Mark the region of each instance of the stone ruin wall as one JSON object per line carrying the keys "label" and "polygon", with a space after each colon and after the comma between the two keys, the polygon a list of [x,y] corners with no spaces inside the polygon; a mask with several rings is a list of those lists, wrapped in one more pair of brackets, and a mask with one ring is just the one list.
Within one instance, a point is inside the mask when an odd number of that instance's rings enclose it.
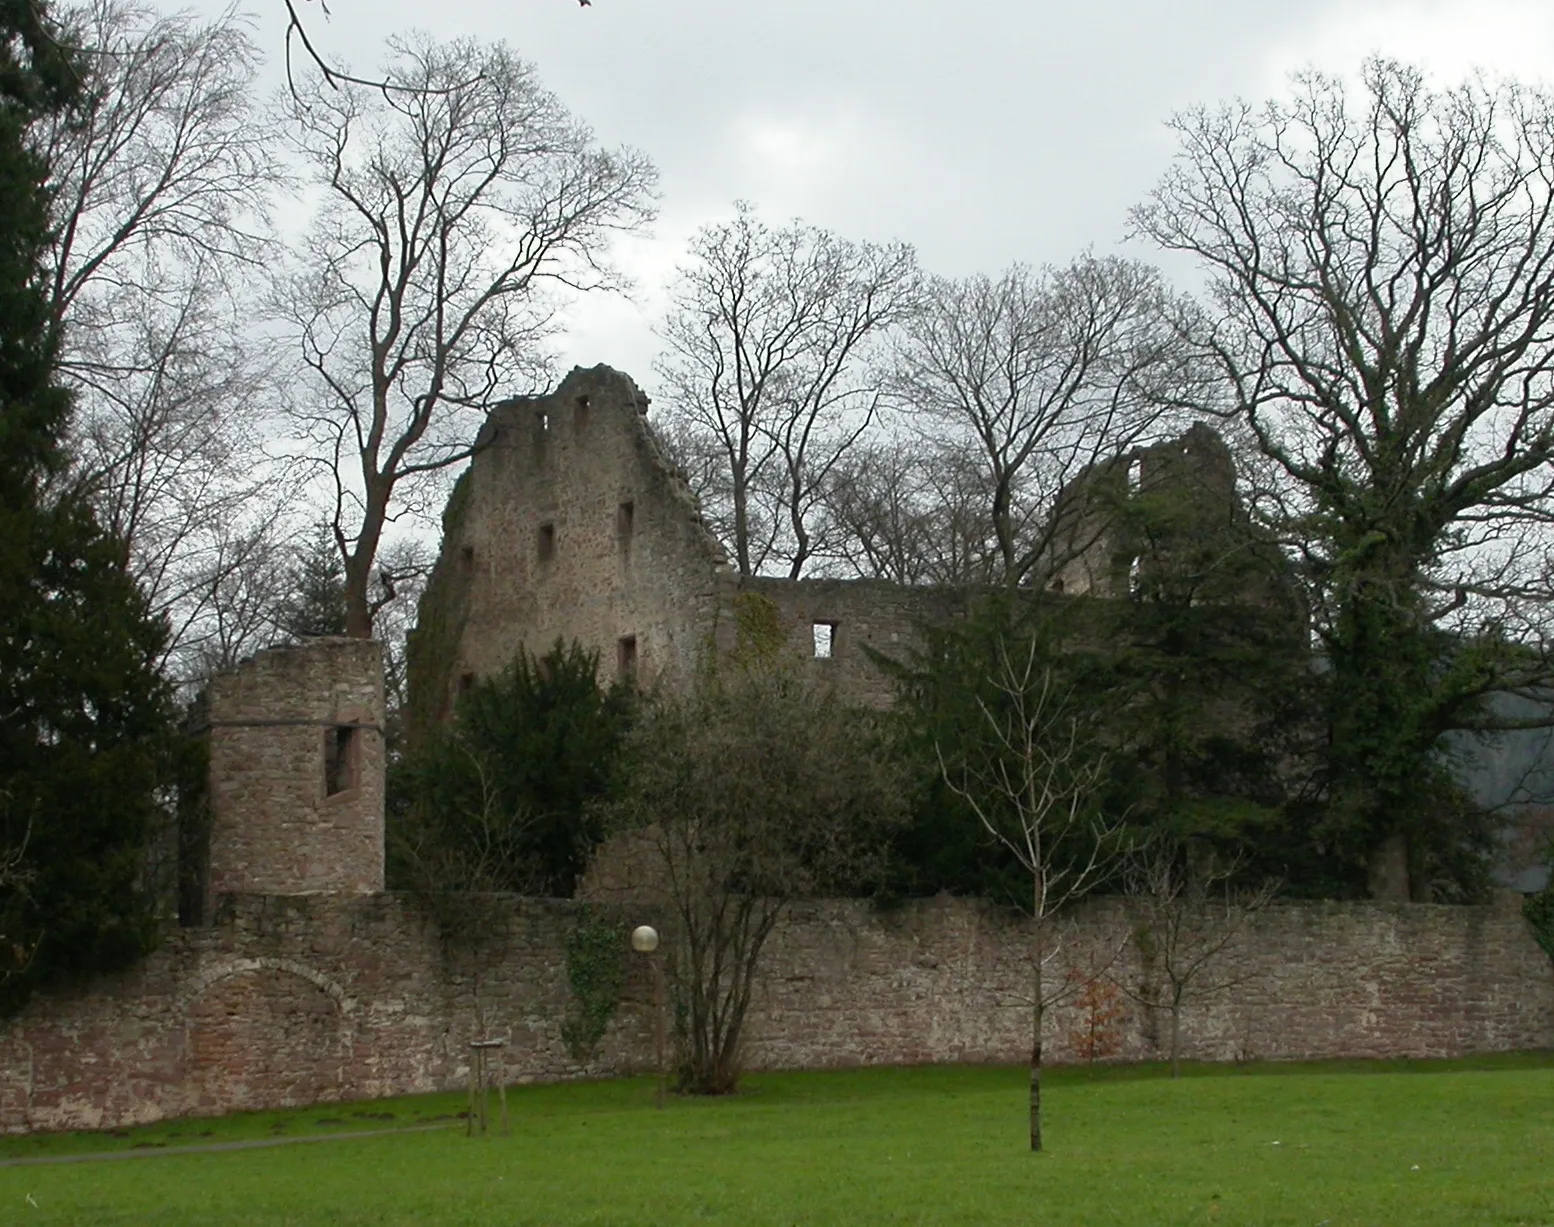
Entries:
{"label": "stone ruin wall", "polygon": [[[138,967],[79,988],[42,993],[0,1030],[0,1131],[109,1127],[176,1116],[455,1088],[467,1077],[467,1042],[484,1033],[508,1039],[498,1069],[513,1082],[646,1070],[652,1055],[649,974],[635,959],[620,1012],[592,1062],[574,1063],[560,1037],[569,1002],[564,952],[580,903],[487,898],[478,951],[448,947],[412,898],[383,893],[382,692],[376,645],[342,639],[265,652],[214,683],[209,698],[212,822],[197,855],[203,907]],[[731,631],[733,603],[744,590],[773,602],[793,650],[852,702],[883,703],[889,694],[865,649],[898,655],[922,621],[955,617],[963,595],[860,581],[737,581],[641,417],[645,403],[626,377],[602,368],[574,373],[552,397],[507,403],[493,414],[487,442],[449,510],[449,531],[419,638],[423,719],[442,719],[462,679],[501,669],[522,641],[542,650],[557,636],[582,639],[612,670],[621,638],[636,639],[636,667],[647,676],[685,666]],[[1282,905],[1266,912],[1228,958],[1245,980],[1186,1018],[1185,1055],[1207,1059],[1449,1055],[1554,1046],[1554,973],[1513,906],[1473,908],[1361,904]],[[751,1022],[748,1054],[753,1068],[945,1061],[1021,1061],[1029,1049],[1026,938],[1019,922],[983,904],[940,898],[880,912],[857,900],[802,904],[774,934]],[[1092,970],[1127,942],[1120,905],[1103,901],[1083,911],[1065,945],[1070,965]],[[1116,1057],[1157,1056],[1161,1020],[1129,1003]],[[1051,1059],[1071,1059],[1080,1018],[1071,1005],[1050,1016]],[[814,624],[834,627],[830,658],[814,657]],[[625,927],[645,911],[606,901]],[[1142,970],[1123,961],[1112,973],[1135,984]],[[343,729],[354,759],[338,757]],[[633,503],[627,542],[621,507]],[[552,528],[546,559],[537,534]]]}
{"label": "stone ruin wall", "polygon": [[191,873],[200,883],[199,915],[209,915],[218,897],[230,893],[373,893],[384,887],[384,704],[380,644],[336,637],[313,641],[305,648],[279,647],[260,652],[237,668],[214,677],[203,699],[204,727],[209,749],[209,829]]}
{"label": "stone ruin wall", "polygon": [[[862,580],[739,578],[703,520],[695,497],[646,422],[647,399],[628,376],[604,366],[572,371],[551,395],[504,402],[491,412],[478,451],[444,518],[444,541],[410,646],[411,727],[417,732],[446,719],[461,688],[506,666],[522,646],[541,654],[558,640],[575,640],[598,654],[602,679],[633,671],[643,682],[690,673],[711,645],[732,644],[739,594],[752,591],[776,605],[795,659],[812,661],[818,676],[834,682],[843,700],[880,705],[888,701],[888,686],[864,648],[899,656],[914,639],[918,624],[944,620],[965,606],[965,592]],[[836,629],[830,657],[814,658],[815,624]]]}
{"label": "stone ruin wall", "polygon": [[[37,997],[18,1019],[0,1028],[0,1131],[104,1127],[189,1115],[462,1088],[467,1075],[467,1043],[478,1035],[476,992],[486,1033],[509,1040],[497,1061],[501,1075],[514,1083],[644,1071],[652,1068],[651,978],[641,957],[624,952],[625,925],[644,919],[640,911],[621,911],[623,952],[629,972],[625,996],[596,1056],[584,1066],[569,1058],[560,1033],[569,1003],[563,944],[581,905],[495,896],[488,901],[483,948],[447,949],[411,898],[390,894],[226,897],[213,927],[181,930],[139,967],[76,991]],[[1184,1056],[1209,1060],[1432,1056],[1554,1047],[1554,973],[1514,906],[1287,904],[1271,907],[1225,957],[1245,980],[1232,991],[1185,1014]],[[1006,913],[976,902],[939,897],[880,912],[861,901],[823,901],[797,906],[773,936],[752,1014],[747,1056],[753,1068],[830,1068],[861,1063],[1020,1062],[1029,1052],[1025,928]],[[1129,931],[1120,904],[1102,900],[1081,913],[1054,974],[1101,965]],[[1163,1020],[1126,1002],[1115,1059],[1159,1058]],[[1048,1055],[1057,1064],[1075,1059],[1074,1036],[1085,1020],[1071,1003],[1049,1015]],[[1130,951],[1110,971],[1125,983],[1140,976]]]}
{"label": "stone ruin wall", "polygon": [[423,617],[411,640],[411,702],[422,725],[446,718],[460,689],[507,666],[521,646],[542,655],[559,637],[598,652],[602,677],[629,670],[646,677],[690,668],[713,632],[726,568],[721,548],[702,522],[695,499],[666,458],[643,418],[648,403],[629,378],[605,367],[573,371],[552,395],[505,402],[492,411],[446,527],[442,551],[422,606]]}

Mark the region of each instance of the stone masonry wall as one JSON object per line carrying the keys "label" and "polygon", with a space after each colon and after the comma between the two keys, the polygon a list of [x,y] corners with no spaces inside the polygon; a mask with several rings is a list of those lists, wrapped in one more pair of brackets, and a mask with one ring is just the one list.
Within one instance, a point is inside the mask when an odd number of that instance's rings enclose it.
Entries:
{"label": "stone masonry wall", "polygon": [[[448,949],[411,900],[398,896],[247,896],[224,899],[213,928],[179,930],[141,967],[74,991],[44,994],[0,1031],[0,1131],[106,1127],[167,1117],[461,1087],[467,1072],[467,1043],[483,1031],[510,1041],[498,1059],[501,1076],[514,1081],[594,1076],[651,1066],[650,976],[640,956],[631,956],[624,1001],[593,1062],[579,1066],[560,1039],[568,1000],[563,943],[578,914],[576,904],[495,897],[486,900],[480,950]],[[1269,909],[1226,959],[1245,979],[1232,991],[1187,1011],[1184,1055],[1201,1059],[1430,1056],[1554,1046],[1554,972],[1513,907],[1453,908],[1426,905],[1288,904]],[[852,900],[798,906],[773,937],[752,1019],[748,1053],[752,1067],[819,1067],[882,1063],[1019,1061],[1029,1049],[1026,938],[1020,923],[985,905],[943,898],[882,912]],[[1080,915],[1051,976],[1071,965],[1090,975],[1121,945],[1110,973],[1131,984],[1142,974],[1124,943],[1128,925],[1120,904],[1103,901]],[[1162,1020],[1129,1003],[1116,1057],[1157,1057]],[[1047,1052],[1056,1063],[1072,1059],[1084,1015],[1070,1003],[1050,1016]]]}
{"label": "stone masonry wall", "polygon": [[210,810],[204,915],[224,893],[377,892],[384,884],[384,763],[381,649],[377,642],[341,638],[309,641],[305,646],[272,648],[213,678],[207,694]]}
{"label": "stone masonry wall", "polygon": [[[724,564],[722,550],[702,522],[696,502],[645,424],[646,399],[627,376],[603,366],[573,371],[551,395],[504,402],[491,411],[470,469],[457,519],[444,545],[421,610],[443,608],[443,589],[462,588],[458,628],[418,628],[411,642],[411,705],[429,715],[446,715],[462,685],[505,668],[522,646],[541,655],[558,639],[578,641],[599,653],[601,673],[608,679],[623,667],[650,679],[664,670],[689,668],[712,634]],[[423,630],[455,639],[449,662],[437,669],[423,668]]]}
{"label": "stone masonry wall", "polygon": [[[893,656],[902,653],[920,623],[942,621],[966,606],[964,591],[900,586],[881,581],[740,578],[704,522],[694,496],[646,421],[647,400],[628,376],[603,366],[572,371],[551,395],[506,401],[492,410],[481,435],[481,447],[449,505],[442,548],[410,644],[409,710],[416,730],[447,718],[462,686],[504,669],[521,647],[542,654],[559,639],[577,641],[597,653],[605,680],[626,669],[648,682],[666,675],[687,676],[710,646],[731,644],[737,595],[751,590],[777,604],[793,651],[848,700],[878,705],[889,701],[888,685],[867,654],[865,644]],[[831,656],[814,658],[814,624],[836,627]]]}

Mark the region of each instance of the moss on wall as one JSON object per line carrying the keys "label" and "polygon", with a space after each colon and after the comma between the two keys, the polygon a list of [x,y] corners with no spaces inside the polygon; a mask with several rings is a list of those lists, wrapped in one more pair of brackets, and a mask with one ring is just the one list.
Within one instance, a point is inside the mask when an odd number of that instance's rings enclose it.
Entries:
{"label": "moss on wall", "polygon": [[442,517],[442,547],[419,603],[416,625],[407,638],[407,692],[404,716],[406,747],[411,749],[447,717],[458,661],[458,653],[468,615],[472,576],[463,564],[459,550],[448,548],[461,540],[471,497],[471,474],[467,469],[456,482]]}

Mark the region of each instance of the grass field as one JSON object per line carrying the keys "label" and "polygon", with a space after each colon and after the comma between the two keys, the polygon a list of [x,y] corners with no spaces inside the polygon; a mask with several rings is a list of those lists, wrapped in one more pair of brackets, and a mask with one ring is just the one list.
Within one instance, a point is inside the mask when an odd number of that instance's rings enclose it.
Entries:
{"label": "grass field", "polygon": [[1554,1225],[1554,1054],[1454,1062],[1204,1068],[1174,1083],[1154,1068],[1056,1071],[1049,1079],[1048,1152],[1034,1157],[1024,1149],[1023,1070],[952,1067],[752,1076],[740,1097],[654,1107],[650,1080],[524,1088],[510,1093],[511,1136],[467,1139],[460,1128],[403,1133],[404,1126],[449,1120],[464,1104],[449,1095],[167,1124],[113,1135],[78,1134],[0,1140],[0,1158],[164,1147],[380,1128],[382,1135],[310,1145],[0,1169],[0,1224],[317,1225],[478,1224],[1097,1224]]}

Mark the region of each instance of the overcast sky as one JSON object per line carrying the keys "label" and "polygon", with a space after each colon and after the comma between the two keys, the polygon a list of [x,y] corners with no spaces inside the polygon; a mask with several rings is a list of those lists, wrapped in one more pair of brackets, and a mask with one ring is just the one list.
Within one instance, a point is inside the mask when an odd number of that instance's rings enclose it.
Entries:
{"label": "overcast sky", "polygon": [[[942,0],[596,0],[587,8],[569,0],[331,0],[327,22],[313,0],[298,0],[316,44],[330,57],[370,72],[387,33],[412,29],[506,40],[538,66],[542,80],[608,144],[633,144],[654,158],[661,172],[661,215],[651,238],[631,243],[620,255],[639,283],[633,300],[594,300],[574,308],[560,367],[605,362],[631,372],[650,393],[660,287],[698,225],[728,215],[736,198],[754,201],[769,222],[798,216],[855,239],[910,241],[927,269],[953,275],[996,270],[1013,261],[1062,263],[1084,249],[1152,256],[1126,243],[1127,212],[1159,178],[1174,150],[1164,122],[1177,109],[1239,96],[1260,100],[1282,91],[1289,71],[1306,66],[1348,74],[1372,51],[1414,61],[1449,81],[1475,67],[1541,82],[1554,62],[1554,4],[1547,0],[1076,0],[1061,4],[990,0],[975,5]],[[247,0],[259,18],[260,41],[278,73],[284,24],[282,0]]]}

